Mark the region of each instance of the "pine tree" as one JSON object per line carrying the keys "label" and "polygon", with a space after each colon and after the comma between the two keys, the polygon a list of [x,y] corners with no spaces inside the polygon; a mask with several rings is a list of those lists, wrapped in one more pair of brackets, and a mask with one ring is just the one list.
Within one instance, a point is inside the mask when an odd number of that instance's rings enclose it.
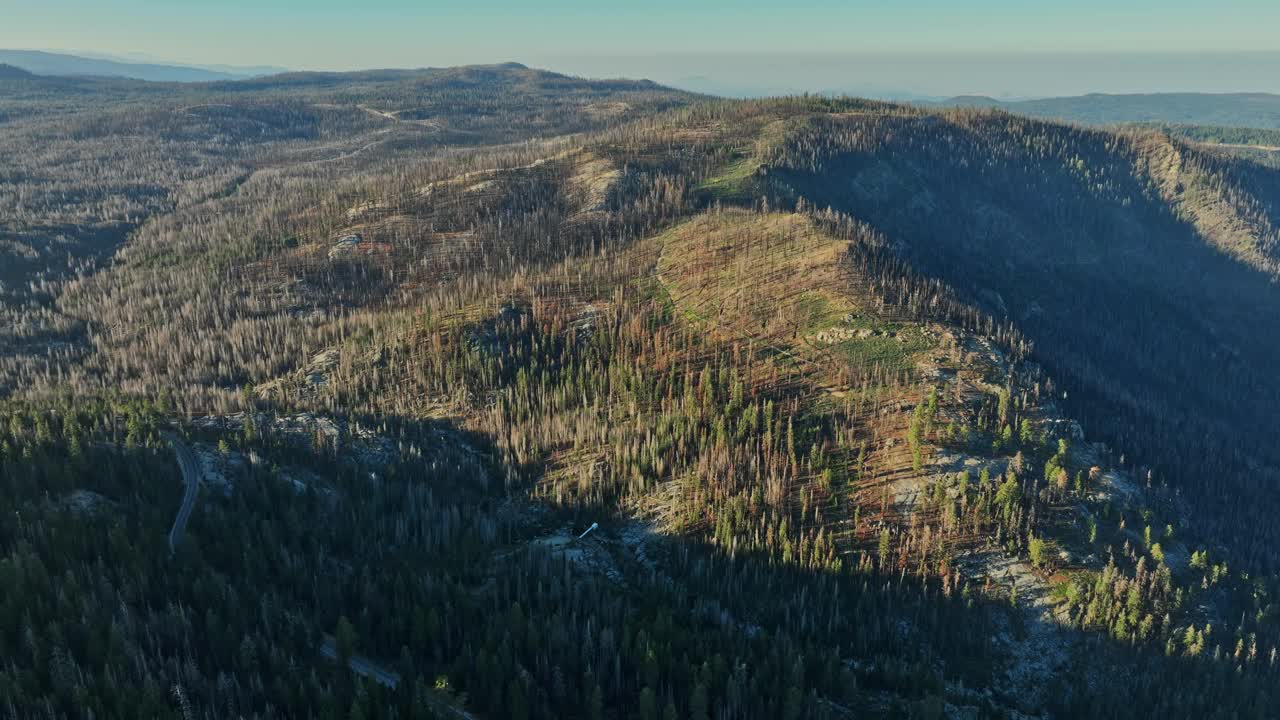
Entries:
{"label": "pine tree", "polygon": [[640,692],[638,704],[639,715],[641,720],[658,720],[657,711],[657,702],[653,691],[650,687],[646,686]]}
{"label": "pine tree", "polygon": [[339,617],[334,634],[336,650],[340,664],[344,667],[348,666],[354,654],[357,641],[357,636],[355,628],[345,616]]}
{"label": "pine tree", "polygon": [[507,717],[513,720],[527,720],[529,715],[529,711],[524,690],[518,679],[513,679],[508,686],[506,709]]}
{"label": "pine tree", "polygon": [[1041,538],[1033,536],[1028,539],[1028,550],[1031,562],[1034,567],[1039,568],[1043,567],[1046,561],[1046,542]]}
{"label": "pine tree", "polygon": [[709,702],[707,690],[705,686],[702,682],[697,682],[692,691],[689,707],[689,720],[709,720]]}

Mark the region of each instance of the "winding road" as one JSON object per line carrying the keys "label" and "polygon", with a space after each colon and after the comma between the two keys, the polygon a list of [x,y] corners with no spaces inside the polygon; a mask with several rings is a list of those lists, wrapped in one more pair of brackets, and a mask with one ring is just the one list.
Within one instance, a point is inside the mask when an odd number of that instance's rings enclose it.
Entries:
{"label": "winding road", "polygon": [[[359,655],[352,655],[349,659],[349,668],[358,674],[373,680],[389,688],[393,689],[399,684],[400,678],[399,674],[383,667]],[[320,649],[322,655],[332,660],[339,660],[336,643],[333,637],[326,635]]]}
{"label": "winding road", "polygon": [[196,501],[201,473],[199,464],[193,452],[175,435],[167,433],[163,436],[174,448],[183,477],[185,485],[183,500],[168,536],[169,547],[172,555],[176,550],[176,546],[180,541]]}
{"label": "winding road", "polygon": [[[402,679],[399,674],[361,655],[353,655],[349,658],[348,665],[353,672],[394,690]],[[478,720],[472,714],[454,704],[456,700],[429,689],[423,699],[438,713],[451,715],[459,720]],[[321,655],[331,660],[339,661],[335,638],[326,634],[320,648]]]}

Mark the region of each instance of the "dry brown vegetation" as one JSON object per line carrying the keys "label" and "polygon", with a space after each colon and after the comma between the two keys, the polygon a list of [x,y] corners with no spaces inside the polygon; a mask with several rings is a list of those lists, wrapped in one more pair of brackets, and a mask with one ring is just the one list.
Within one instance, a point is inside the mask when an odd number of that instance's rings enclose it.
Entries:
{"label": "dry brown vegetation", "polygon": [[[278,449],[252,429],[302,411],[320,414],[336,429],[315,435],[321,457],[349,430],[370,427],[395,438],[408,477],[447,483],[425,448],[444,439],[452,467],[468,467],[455,499],[437,501],[430,485],[399,485],[371,496],[389,508],[403,489],[420,529],[354,503],[354,514],[388,538],[416,537],[461,567],[448,590],[397,580],[435,603],[503,614],[508,639],[447,628],[434,645],[487,669],[510,685],[489,711],[537,698],[535,715],[592,714],[592,691],[607,692],[615,707],[646,689],[698,717],[696,694],[712,691],[725,707],[746,708],[732,693],[772,698],[758,712],[848,715],[829,698],[859,681],[894,690],[893,670],[850,672],[846,655],[901,642],[883,607],[904,596],[947,617],[988,618],[985,603],[1017,604],[1016,585],[995,567],[1038,579],[1059,594],[1029,601],[1058,607],[1057,621],[1120,647],[1106,662],[1147,664],[1186,678],[1209,644],[1254,643],[1261,651],[1217,656],[1206,685],[1265,688],[1275,682],[1274,578],[1232,577],[1218,556],[1236,553],[1267,569],[1274,528],[1227,529],[1230,508],[1270,506],[1239,472],[1251,463],[1272,477],[1277,466],[1258,440],[1278,391],[1262,370],[1278,350],[1268,341],[1217,369],[1206,362],[1243,341],[1231,302],[1273,300],[1275,176],[1208,157],[1150,133],[1108,133],[1024,120],[997,112],[929,112],[849,99],[714,103],[651,112],[686,100],[648,86],[602,86],[506,67],[434,75],[420,96],[396,96],[375,77],[361,91],[357,132],[317,143],[284,140],[272,153],[248,155],[232,189],[146,209],[127,242],[101,268],[87,266],[31,291],[43,305],[9,304],[26,345],[10,342],[0,386],[38,408],[115,395],[147,400],[178,416],[235,414],[243,450]],[[825,669],[755,679],[750,692],[712,670],[691,682],[683,665],[699,662],[630,639],[614,655],[646,669],[591,675],[572,691],[554,689],[562,665],[590,674],[559,642],[549,651],[528,633],[523,613],[534,611],[559,633],[576,622],[559,613],[561,566],[538,558],[510,561],[530,532],[510,514],[539,508],[558,520],[634,521],[705,552],[675,564],[727,609],[702,609],[732,629],[735,614],[801,635],[799,654]],[[986,620],[947,629],[926,609],[910,622],[930,629],[945,671],[953,676],[970,653],[998,664],[1003,649],[989,647]],[[1100,433],[1120,450],[1141,452],[1141,467],[1086,441],[1065,413],[1096,402]],[[1098,675],[1071,686],[1061,709],[1088,707],[1132,689]],[[758,643],[751,632],[724,632],[763,667],[793,663],[791,643]],[[530,118],[497,94],[465,89],[501,79],[505,91],[547,97]],[[1221,406],[1253,393],[1241,439],[1223,434]],[[610,607],[611,629],[625,614],[605,590],[563,590],[584,607]],[[1212,560],[1177,567],[1165,558],[1222,541]],[[1245,619],[1215,635],[1199,628],[1228,608]],[[1159,475],[1123,498],[1104,479]],[[277,78],[262,88],[296,93],[323,78]],[[1162,337],[1141,326],[1147,310],[1176,324]],[[677,645],[667,619],[639,621],[653,635]],[[1049,702],[1021,687],[1002,688],[1012,704]],[[443,109],[457,91],[474,102],[456,117]],[[1212,518],[1188,511],[1184,497],[1211,501]],[[1193,452],[1213,457],[1186,473],[1174,466]],[[902,675],[936,677],[916,655]],[[675,582],[650,567],[647,591]],[[481,578],[484,562],[520,578]],[[1218,463],[1229,471],[1215,483],[1198,476]],[[460,671],[474,693],[486,669]],[[919,701],[965,696],[940,686]],[[698,658],[720,641],[696,634]],[[1127,522],[1156,527],[1156,537],[1136,535]],[[822,597],[785,592],[791,581]]]}

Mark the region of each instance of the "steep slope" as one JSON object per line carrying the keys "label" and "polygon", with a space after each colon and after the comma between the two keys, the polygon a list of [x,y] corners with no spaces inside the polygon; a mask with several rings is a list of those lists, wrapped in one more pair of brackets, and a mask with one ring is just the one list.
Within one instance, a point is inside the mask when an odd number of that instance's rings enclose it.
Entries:
{"label": "steep slope", "polygon": [[[884,233],[914,267],[963,291],[963,295],[1024,333],[1067,394],[1067,403],[1088,426],[1216,510],[1202,519],[1255,563],[1274,568],[1264,488],[1273,485],[1278,461],[1263,429],[1276,426],[1279,388],[1268,378],[1279,357],[1275,295],[1277,178],[1274,170],[1212,158],[1158,136],[1119,135],[1034,122],[1002,114],[963,112],[900,118],[852,116],[817,118],[775,155],[779,192],[846,210]],[[1238,512],[1253,516],[1255,521],[1237,525]]]}
{"label": "steep slope", "polygon": [[1273,276],[1280,276],[1280,205],[1273,200],[1280,196],[1280,174],[1257,168],[1248,163],[1226,162],[1220,157],[1181,143],[1176,143],[1159,133],[1137,137],[1136,144],[1140,171],[1156,184],[1164,201],[1169,204],[1177,215],[1190,223],[1200,237],[1248,265]]}

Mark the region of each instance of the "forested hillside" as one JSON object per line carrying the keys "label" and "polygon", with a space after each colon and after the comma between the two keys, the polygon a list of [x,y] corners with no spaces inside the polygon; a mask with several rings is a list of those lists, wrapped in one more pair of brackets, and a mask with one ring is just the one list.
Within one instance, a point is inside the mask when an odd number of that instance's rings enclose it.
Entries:
{"label": "forested hillside", "polygon": [[825,118],[778,153],[783,180],[823,204],[829,203],[866,220],[896,240],[914,267],[961,289],[995,316],[1008,319],[1036,345],[1038,358],[1052,373],[1073,415],[1131,455],[1137,465],[1215,508],[1197,523],[1213,527],[1256,567],[1275,570],[1275,527],[1265,498],[1280,478],[1269,431],[1280,423],[1280,388],[1268,377],[1280,356],[1275,314],[1260,309],[1274,306],[1280,243],[1280,172],[1207,154],[1157,133],[1115,134],[1034,123],[1012,116],[962,112],[947,118]]}
{"label": "forested hillside", "polygon": [[[79,357],[90,318],[62,312],[55,302],[71,279],[92,276],[131,236],[140,247],[149,241],[218,244],[210,249],[228,262],[262,244],[287,242],[268,227],[281,206],[324,193],[336,184],[351,184],[373,171],[385,173],[396,163],[445,155],[462,147],[503,144],[582,131],[613,123],[629,112],[652,112],[689,101],[686,95],[637,81],[589,82],[514,66],[498,66],[419,71],[381,71],[346,75],[302,73],[236,83],[186,85],[36,76],[18,71],[0,75],[0,153],[10,160],[0,167],[0,294],[4,323],[0,325],[0,389],[30,381],[28,369],[42,364],[45,354]],[[197,266],[197,256],[169,248],[184,263]],[[189,228],[175,241],[174,227]]]}
{"label": "forested hillside", "polygon": [[27,111],[23,92],[74,98],[54,88],[15,90],[0,142],[28,151],[5,179],[9,334],[0,338],[0,474],[11,509],[0,524],[0,708],[17,717],[624,718],[1271,717],[1280,694],[1276,510],[1279,362],[1280,172],[1154,129],[1088,130],[986,110],[931,111],[859,100],[709,101],[644,83],[580,81],[511,65],[409,73],[299,74],[183,91],[143,85],[89,87],[111,99],[58,120]]}

